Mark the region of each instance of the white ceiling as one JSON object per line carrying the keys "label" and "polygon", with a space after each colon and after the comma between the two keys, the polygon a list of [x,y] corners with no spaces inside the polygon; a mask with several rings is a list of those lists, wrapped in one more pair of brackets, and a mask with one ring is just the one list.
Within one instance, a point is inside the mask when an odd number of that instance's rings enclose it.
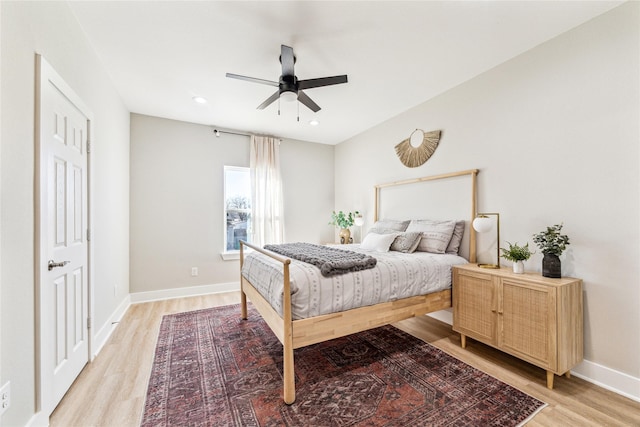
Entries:
{"label": "white ceiling", "polygon": [[[80,1],[69,3],[125,103],[131,112],[209,125],[223,129],[252,132],[323,143],[336,144],[403,112],[622,3],[618,1],[340,1],[258,1]],[[255,108],[275,91],[274,87],[225,78],[227,72],[276,81],[281,73],[279,58],[281,44],[292,46],[296,56],[295,74],[302,79],[348,74],[348,84],[310,89],[304,92],[323,108],[316,114],[300,104],[298,123],[296,103],[281,103],[281,116],[277,115],[278,101],[262,111]],[[201,106],[192,101],[193,96],[204,96],[209,102]],[[308,124],[313,117],[321,122],[317,127]]]}

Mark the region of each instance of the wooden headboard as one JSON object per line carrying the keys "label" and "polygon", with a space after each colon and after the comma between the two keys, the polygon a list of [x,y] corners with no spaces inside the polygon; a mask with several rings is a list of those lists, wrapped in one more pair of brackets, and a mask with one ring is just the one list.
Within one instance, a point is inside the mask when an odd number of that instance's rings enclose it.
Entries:
{"label": "wooden headboard", "polygon": [[[381,190],[385,188],[404,186],[410,184],[414,184],[428,181],[443,180],[461,177],[469,175],[471,183],[469,206],[470,212],[470,218],[469,222],[465,228],[465,234],[468,234],[469,249],[468,252],[468,260],[472,263],[476,263],[476,233],[471,225],[477,213],[477,179],[478,169],[472,169],[463,171],[447,173],[436,175],[393,182],[375,185],[374,214],[374,221],[378,221],[380,212]],[[447,219],[456,219],[454,218],[444,218]],[[413,219],[422,219],[417,217]]]}

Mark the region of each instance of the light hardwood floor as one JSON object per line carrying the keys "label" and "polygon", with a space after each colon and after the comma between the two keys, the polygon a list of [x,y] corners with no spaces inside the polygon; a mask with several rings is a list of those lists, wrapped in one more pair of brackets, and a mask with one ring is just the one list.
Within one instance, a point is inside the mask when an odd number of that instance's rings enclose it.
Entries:
{"label": "light hardwood floor", "polygon": [[[138,304],[131,306],[102,350],[92,363],[87,365],[50,418],[52,427],[91,426],[138,426],[140,422],[160,323],[163,315],[167,314],[238,303],[240,299],[238,292],[227,293]],[[414,335],[477,368],[549,404],[528,423],[528,427],[547,426],[640,426],[640,404],[575,377],[556,377],[554,390],[547,390],[545,371],[468,338],[466,350],[461,348],[459,335],[451,330],[451,326],[427,316],[399,322],[396,326]]]}

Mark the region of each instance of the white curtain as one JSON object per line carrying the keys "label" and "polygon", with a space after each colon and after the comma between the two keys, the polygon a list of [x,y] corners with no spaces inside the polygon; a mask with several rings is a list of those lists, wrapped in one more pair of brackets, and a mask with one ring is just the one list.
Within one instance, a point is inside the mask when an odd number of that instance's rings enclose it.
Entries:
{"label": "white curtain", "polygon": [[280,172],[279,149],[279,141],[274,138],[251,135],[250,164],[252,201],[252,212],[251,219],[252,225],[251,242],[260,246],[267,244],[284,243],[283,203],[282,198],[282,188]]}

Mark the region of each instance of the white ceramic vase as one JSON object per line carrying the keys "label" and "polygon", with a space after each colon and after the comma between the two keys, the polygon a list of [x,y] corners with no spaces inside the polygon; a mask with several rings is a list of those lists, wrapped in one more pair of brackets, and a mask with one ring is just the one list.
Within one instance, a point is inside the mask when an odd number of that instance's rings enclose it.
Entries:
{"label": "white ceramic vase", "polygon": [[523,274],[524,272],[524,266],[523,261],[517,261],[513,263],[513,272],[517,274]]}

